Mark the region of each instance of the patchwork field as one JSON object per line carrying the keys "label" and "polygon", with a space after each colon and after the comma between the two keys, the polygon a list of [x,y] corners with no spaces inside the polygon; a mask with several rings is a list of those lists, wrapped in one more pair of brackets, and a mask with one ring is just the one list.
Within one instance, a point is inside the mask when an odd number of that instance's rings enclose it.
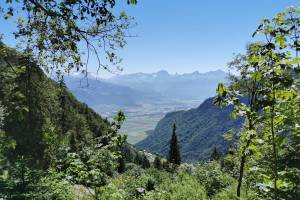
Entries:
{"label": "patchwork field", "polygon": [[159,104],[145,104],[140,106],[132,107],[125,107],[121,108],[112,106],[102,105],[95,106],[94,109],[103,116],[111,120],[118,110],[122,110],[125,114],[126,118],[120,132],[128,136],[127,141],[132,144],[134,144],[144,139],[147,135],[152,133],[151,132],[156,126],[160,119],[162,119],[167,113],[180,110],[186,110],[195,107],[199,106],[201,102],[199,101],[178,101],[176,102],[162,102]]}

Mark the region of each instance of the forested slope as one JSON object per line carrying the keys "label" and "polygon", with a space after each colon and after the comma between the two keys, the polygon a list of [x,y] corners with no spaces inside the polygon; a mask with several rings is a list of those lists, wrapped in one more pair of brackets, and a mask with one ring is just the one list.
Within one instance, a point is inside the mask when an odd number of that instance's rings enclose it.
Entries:
{"label": "forested slope", "polygon": [[74,97],[62,83],[57,83],[46,76],[43,72],[33,61],[14,50],[7,47],[3,44],[0,44],[1,53],[0,60],[0,93],[2,105],[9,111],[5,118],[3,130],[10,135],[10,137],[16,141],[16,148],[12,153],[16,156],[24,155],[29,156],[38,163],[42,163],[45,161],[44,156],[45,144],[43,140],[43,134],[50,128],[54,130],[68,143],[74,148],[94,137],[104,136],[108,131],[110,126],[108,121],[102,118],[85,104],[79,102]]}
{"label": "forested slope", "polygon": [[241,127],[242,119],[234,120],[230,118],[230,113],[232,112],[233,108],[229,106],[223,109],[218,107],[213,104],[213,98],[210,98],[205,101],[197,108],[186,111],[179,111],[167,114],[157,125],[153,133],[150,134],[147,138],[136,145],[138,148],[145,149],[151,152],[155,152],[163,155],[167,155],[169,146],[169,141],[171,137],[172,127],[175,122],[177,128],[177,132],[183,160],[192,162],[209,159],[211,153],[212,147],[216,146],[218,150],[224,153],[228,144],[223,140],[223,135],[232,129],[237,129]]}

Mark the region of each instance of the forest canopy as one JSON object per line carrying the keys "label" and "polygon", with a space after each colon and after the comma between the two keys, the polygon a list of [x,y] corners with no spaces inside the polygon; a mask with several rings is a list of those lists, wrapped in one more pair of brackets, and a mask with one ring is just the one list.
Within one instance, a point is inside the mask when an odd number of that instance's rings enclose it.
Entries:
{"label": "forest canopy", "polygon": [[[124,12],[116,14],[113,10],[117,2],[114,0],[69,0],[65,1],[49,0],[5,0],[6,4],[0,6],[4,19],[17,21],[17,30],[14,34],[15,38],[20,40],[19,47],[30,57],[34,58],[38,65],[43,68],[45,72],[49,73],[53,71],[61,75],[64,73],[68,73],[72,70],[81,71],[87,74],[89,60],[92,55],[96,57],[99,69],[113,70],[109,66],[117,66],[121,60],[116,54],[116,50],[123,47],[126,43],[125,37],[129,35],[128,29],[133,25],[133,19]],[[127,0],[127,4],[136,4],[137,0]]]}

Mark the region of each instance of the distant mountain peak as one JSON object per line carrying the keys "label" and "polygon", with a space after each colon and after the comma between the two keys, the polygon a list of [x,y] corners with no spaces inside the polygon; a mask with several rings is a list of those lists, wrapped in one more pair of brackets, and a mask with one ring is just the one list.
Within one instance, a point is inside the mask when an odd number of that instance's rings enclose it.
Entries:
{"label": "distant mountain peak", "polygon": [[135,72],[137,73],[123,74],[118,74],[112,77],[107,79],[108,80],[110,80],[122,78],[148,78],[167,77],[172,77],[191,76],[195,77],[196,76],[215,75],[221,76],[226,74],[227,73],[220,69],[204,72],[200,72],[197,70],[193,71],[195,72],[182,73],[182,74],[177,72],[173,74],[168,72],[167,70],[163,70],[163,69],[161,70],[153,73]]}
{"label": "distant mountain peak", "polygon": [[226,82],[226,73],[221,70],[212,71],[203,73],[196,71],[190,73],[178,74],[171,74],[165,70],[161,70],[155,73],[141,73],[127,74],[115,76],[105,81],[116,84],[125,86],[139,91],[149,91],[161,94],[163,96],[170,99],[191,100],[203,100],[207,98],[215,95],[215,88],[219,82]]}
{"label": "distant mountain peak", "polygon": [[227,73],[220,69],[216,69],[218,70],[209,71],[204,74],[225,74]]}
{"label": "distant mountain peak", "polygon": [[159,71],[155,74],[165,75],[169,75],[168,71],[164,70],[161,70]]}

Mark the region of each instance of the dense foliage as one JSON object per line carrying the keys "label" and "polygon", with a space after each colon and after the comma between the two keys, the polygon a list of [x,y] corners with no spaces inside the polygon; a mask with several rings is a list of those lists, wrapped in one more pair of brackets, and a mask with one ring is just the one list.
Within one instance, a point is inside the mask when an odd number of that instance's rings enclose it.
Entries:
{"label": "dense foliage", "polygon": [[[206,163],[208,164],[196,165],[181,165],[175,173],[170,173],[163,170],[152,169],[143,170],[141,167],[129,169],[123,174],[117,176],[111,180],[110,184],[102,188],[103,195],[101,199],[119,199],[117,200],[128,199],[150,199],[165,200],[169,199],[176,200],[189,199],[193,200],[204,199],[235,199],[234,194],[233,187],[236,183],[235,179],[231,177],[220,169],[220,165],[216,162]],[[248,191],[248,195],[244,194],[241,199],[249,199],[254,197],[252,191]]]}
{"label": "dense foliage", "polygon": [[[231,115],[235,118],[240,116],[246,119],[242,131],[238,133],[239,140],[238,143],[240,164],[239,165],[239,174],[237,190],[237,195],[239,197],[244,177],[252,187],[256,187],[261,197],[265,199],[295,199],[300,198],[299,185],[299,179],[300,175],[299,166],[290,163],[299,163],[299,110],[300,106],[299,95],[299,83],[300,61],[298,54],[300,47],[299,37],[300,32],[299,30],[300,20],[299,16],[300,10],[296,8],[292,7],[285,11],[276,15],[272,20],[264,19],[253,35],[260,34],[264,35],[265,41],[261,41],[248,45],[247,51],[246,55],[238,55],[229,66],[239,73],[230,77],[231,81],[230,85],[227,87],[222,84],[218,85],[218,96],[215,103],[223,104],[234,104],[234,110]],[[247,104],[240,100],[247,97]]]}
{"label": "dense foliage", "polygon": [[[116,0],[69,0],[65,1],[47,0],[6,0],[0,6],[0,14],[3,14],[4,19],[10,19],[17,22],[17,29],[14,33],[15,38],[20,40],[19,48],[22,48],[27,55],[34,57],[39,66],[43,68],[48,73],[55,71],[60,75],[73,69],[87,73],[88,63],[90,58],[93,54],[98,62],[98,70],[101,68],[108,69],[108,65],[105,61],[113,65],[117,65],[120,60],[116,54],[116,49],[121,48],[127,43],[125,42],[126,32],[129,28],[132,20],[123,12],[116,14],[113,10],[116,4]],[[127,0],[127,4],[136,4],[137,0]],[[106,56],[106,60],[101,58]]]}
{"label": "dense foliage", "polygon": [[[66,193],[71,183],[97,187],[105,183],[106,178],[111,175],[111,171],[116,167],[116,159],[120,156],[119,147],[125,140],[116,134],[125,116],[121,113],[116,117],[115,122],[111,123],[103,119],[86,105],[77,101],[65,87],[63,83],[57,83],[46,77],[42,71],[27,57],[1,44],[0,49],[0,83],[1,104],[5,109],[1,108],[1,125],[3,123],[1,134],[1,189],[1,196],[16,199],[32,199],[37,190],[47,190],[51,191],[51,187],[59,186]],[[64,195],[59,192],[52,195]]]}
{"label": "dense foliage", "polygon": [[42,71],[31,61],[27,58],[20,55],[15,51],[0,43],[0,75],[1,79],[0,90],[2,104],[8,112],[5,116],[3,130],[8,133],[18,143],[13,153],[14,157],[30,155],[35,160],[36,164],[41,163],[44,158],[44,151],[46,147],[45,135],[48,130],[54,128],[58,138],[66,140],[73,148],[77,148],[81,142],[85,142],[94,137],[104,136],[109,132],[110,124],[105,120],[100,117],[91,109],[88,106],[77,101],[67,89],[62,84],[58,84],[46,77]]}

